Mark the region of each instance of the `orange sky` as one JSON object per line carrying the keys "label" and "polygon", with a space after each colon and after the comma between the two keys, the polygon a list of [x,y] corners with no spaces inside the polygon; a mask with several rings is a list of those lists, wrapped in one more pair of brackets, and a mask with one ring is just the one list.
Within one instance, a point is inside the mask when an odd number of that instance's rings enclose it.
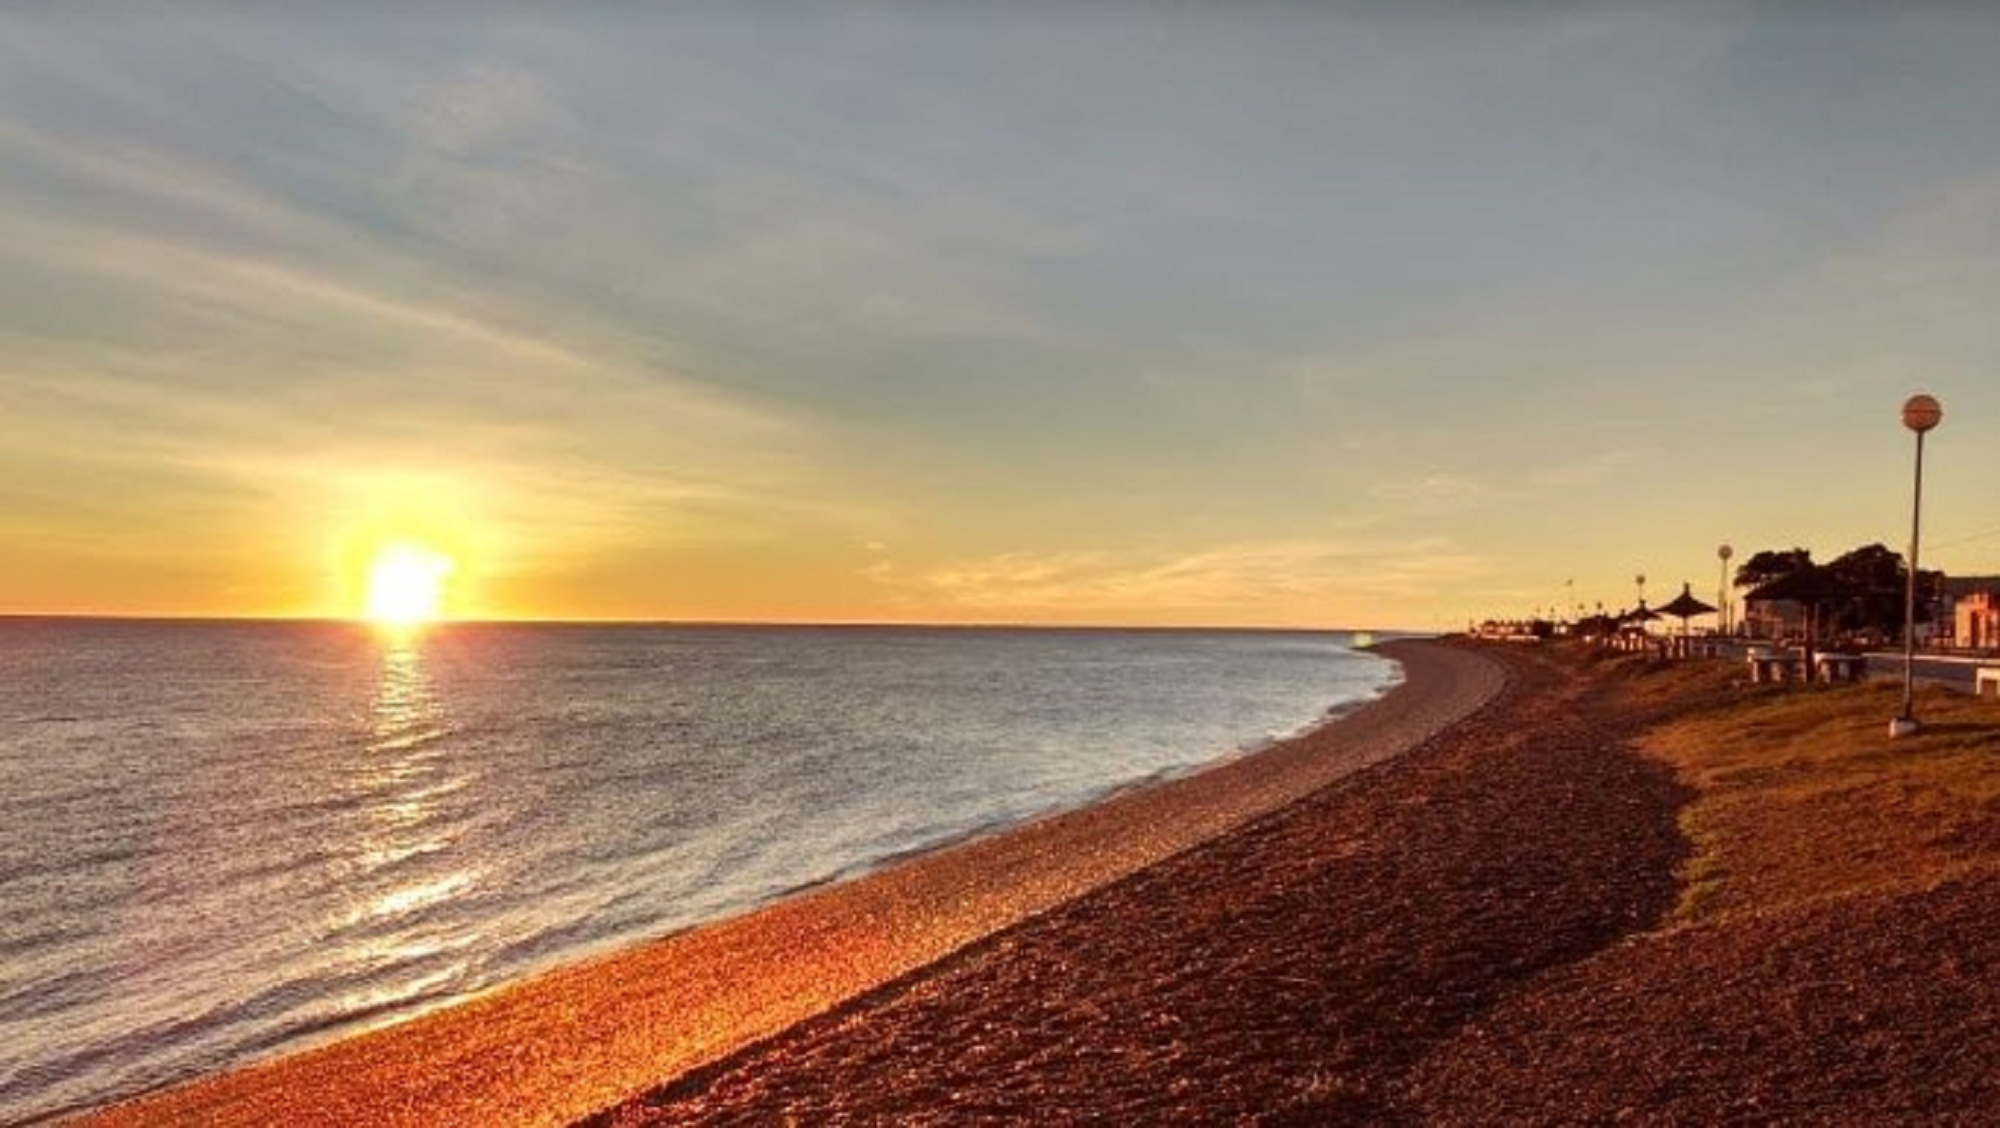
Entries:
{"label": "orange sky", "polygon": [[1577,602],[1623,606],[1644,571],[1652,594],[1715,591],[1717,544],[1839,551],[1907,535],[1909,444],[1895,411],[1911,391],[1935,391],[1947,417],[1931,439],[1926,564],[2000,573],[2000,437],[1992,310],[2000,301],[2000,15],[1920,9],[1864,14],[1781,7],[1518,9],[1470,5],[1344,13],[1308,7],[1237,13],[974,9],[737,13],[220,12],[125,18],[53,6],[10,14],[0,40],[0,613],[334,616],[359,610],[369,558],[388,541],[418,541],[453,558],[445,609],[458,617],[1447,627]]}

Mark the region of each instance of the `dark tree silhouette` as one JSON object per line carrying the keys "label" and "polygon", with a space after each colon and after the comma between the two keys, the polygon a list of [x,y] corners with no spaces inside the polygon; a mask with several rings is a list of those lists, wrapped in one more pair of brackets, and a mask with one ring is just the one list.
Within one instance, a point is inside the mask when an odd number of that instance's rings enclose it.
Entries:
{"label": "dark tree silhouette", "polygon": [[[1903,612],[1907,574],[1903,556],[1878,543],[1857,548],[1822,566],[1814,564],[1807,549],[1769,550],[1756,553],[1737,571],[1737,586],[1753,588],[1753,597],[1791,599],[1811,605],[1823,628],[1852,632],[1869,631],[1897,637],[1903,628]],[[1919,571],[1917,589],[1917,622],[1927,621],[1942,580],[1942,573]]]}
{"label": "dark tree silhouette", "polygon": [[1809,549],[1795,548],[1788,550],[1763,550],[1751,555],[1736,571],[1733,584],[1740,588],[1756,588],[1781,578],[1806,571],[1814,567]]}
{"label": "dark tree silhouette", "polygon": [[1904,559],[1878,542],[1850,551],[1827,565],[1827,570],[1846,591],[1846,600],[1835,610],[1834,627],[1844,630],[1877,630],[1888,634],[1901,630],[1907,573]]}

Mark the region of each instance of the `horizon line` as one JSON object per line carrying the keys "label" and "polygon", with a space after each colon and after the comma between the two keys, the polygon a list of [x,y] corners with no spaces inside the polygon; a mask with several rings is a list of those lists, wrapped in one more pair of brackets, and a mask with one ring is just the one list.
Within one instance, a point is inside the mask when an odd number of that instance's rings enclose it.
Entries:
{"label": "horizon line", "polygon": [[[419,631],[436,628],[510,626],[697,627],[867,629],[897,628],[951,630],[1006,629],[1028,630],[1161,631],[1237,631],[1271,633],[1341,632],[1346,631],[1407,634],[1436,634],[1442,632],[1395,626],[1310,626],[1258,624],[1207,624],[1039,623],[1001,620],[973,621],[824,620],[549,618],[443,618],[418,626]],[[39,621],[216,624],[325,625],[377,629],[379,625],[359,617],[291,615],[160,614],[58,611],[50,612],[9,612],[0,612],[0,622]]]}

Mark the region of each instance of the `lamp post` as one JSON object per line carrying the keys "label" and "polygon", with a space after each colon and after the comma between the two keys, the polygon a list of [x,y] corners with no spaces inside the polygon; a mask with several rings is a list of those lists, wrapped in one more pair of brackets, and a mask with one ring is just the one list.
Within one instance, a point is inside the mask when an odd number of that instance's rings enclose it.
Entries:
{"label": "lamp post", "polygon": [[1728,596],[1728,563],[1733,556],[1733,547],[1725,543],[1719,546],[1717,553],[1720,562],[1719,571],[1718,601],[1719,615],[1719,632],[1725,636],[1730,634],[1731,602]]}
{"label": "lamp post", "polygon": [[1920,535],[1924,435],[1939,424],[1942,417],[1941,404],[1927,393],[1910,396],[1902,405],[1901,416],[1903,425],[1915,434],[1915,447],[1912,526],[1908,558],[1904,623],[1904,684],[1901,713],[1890,722],[1889,731],[1892,738],[1914,734],[1920,727],[1914,714],[1913,675],[1915,632],[1914,617]]}

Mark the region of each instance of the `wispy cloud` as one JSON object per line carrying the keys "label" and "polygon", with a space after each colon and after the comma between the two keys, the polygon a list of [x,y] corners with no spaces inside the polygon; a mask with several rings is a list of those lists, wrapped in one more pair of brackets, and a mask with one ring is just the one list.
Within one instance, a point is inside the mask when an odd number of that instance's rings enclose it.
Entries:
{"label": "wispy cloud", "polygon": [[1530,485],[1541,490],[1595,485],[1621,477],[1653,453],[1650,448],[1632,447],[1616,447],[1588,453],[1534,469],[1524,479]]}
{"label": "wispy cloud", "polygon": [[1319,607],[1321,620],[1337,613],[1362,614],[1379,601],[1412,599],[1483,572],[1486,563],[1444,539],[1426,538],[1397,543],[1278,540],[1216,545],[1179,554],[1147,554],[1101,548],[1042,553],[1015,552],[959,562],[905,577],[878,561],[868,574],[895,587],[918,605],[958,608],[971,613],[1044,618],[1113,617],[1170,608],[1185,614],[1235,620],[1254,619],[1259,609],[1278,609],[1295,616]]}
{"label": "wispy cloud", "polygon": [[1390,480],[1373,486],[1369,493],[1377,500],[1405,507],[1419,507],[1429,511],[1451,511],[1477,504],[1494,496],[1499,490],[1492,483],[1452,474],[1429,474],[1420,477]]}

